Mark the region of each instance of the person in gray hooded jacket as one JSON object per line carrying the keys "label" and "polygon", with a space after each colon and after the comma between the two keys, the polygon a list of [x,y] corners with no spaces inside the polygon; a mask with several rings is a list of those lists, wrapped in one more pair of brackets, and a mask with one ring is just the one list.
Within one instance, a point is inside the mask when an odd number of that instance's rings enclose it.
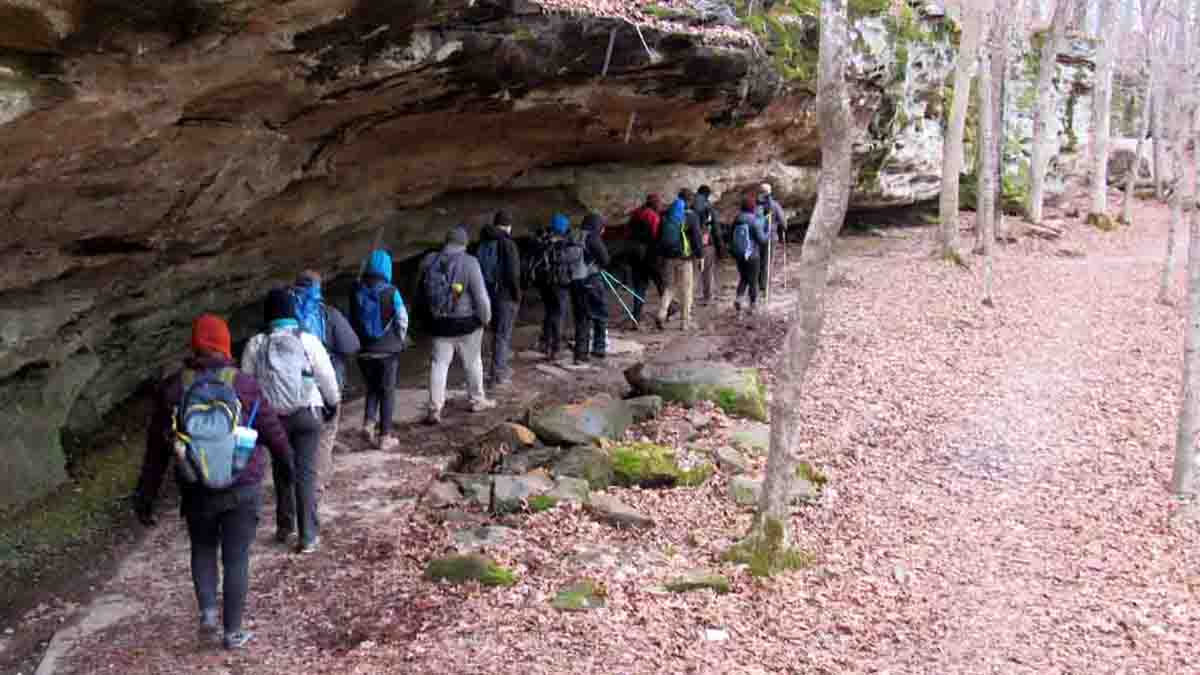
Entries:
{"label": "person in gray hooded jacket", "polygon": [[440,424],[445,400],[448,371],[453,356],[457,353],[466,372],[471,409],[476,412],[494,408],[495,402],[486,398],[483,385],[482,345],[483,328],[492,321],[492,308],[478,260],[466,252],[468,238],[466,228],[460,225],[451,229],[442,250],[428,255],[422,260],[419,271],[421,290],[418,296],[424,300],[433,338],[429,407],[426,423]]}

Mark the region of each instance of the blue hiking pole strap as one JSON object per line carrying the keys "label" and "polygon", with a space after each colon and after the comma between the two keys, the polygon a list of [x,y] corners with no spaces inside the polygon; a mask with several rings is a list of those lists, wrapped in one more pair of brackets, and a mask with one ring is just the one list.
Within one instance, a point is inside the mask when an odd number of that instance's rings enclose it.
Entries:
{"label": "blue hiking pole strap", "polygon": [[249,417],[245,426],[252,427],[256,418],[257,412],[258,412],[261,399],[257,399],[254,403]]}

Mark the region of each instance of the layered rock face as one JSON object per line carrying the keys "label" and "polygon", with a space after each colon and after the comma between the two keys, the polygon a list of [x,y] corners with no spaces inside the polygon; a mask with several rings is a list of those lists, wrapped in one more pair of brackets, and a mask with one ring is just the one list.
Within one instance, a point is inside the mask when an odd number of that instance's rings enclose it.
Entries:
{"label": "layered rock face", "polygon": [[[0,0],[0,399],[9,423],[0,427],[0,508],[23,501],[63,480],[60,430],[87,433],[141,384],[171,366],[186,348],[190,319],[207,310],[230,316],[238,337],[254,330],[258,317],[241,309],[306,266],[333,274],[354,271],[378,229],[399,259],[439,241],[445,227],[507,205],[526,228],[559,209],[576,216],[595,209],[617,220],[646,193],[708,183],[728,197],[769,177],[787,206],[803,210],[814,198],[819,155],[811,73],[786,77],[750,33],[705,28],[703,15],[638,27],[618,18],[551,12],[529,0],[162,0]],[[904,38],[882,17],[860,17],[855,26],[854,100],[860,177],[852,206],[904,204],[936,196],[939,183],[942,84],[953,54],[940,16],[919,12]],[[815,54],[815,21],[780,16]]]}

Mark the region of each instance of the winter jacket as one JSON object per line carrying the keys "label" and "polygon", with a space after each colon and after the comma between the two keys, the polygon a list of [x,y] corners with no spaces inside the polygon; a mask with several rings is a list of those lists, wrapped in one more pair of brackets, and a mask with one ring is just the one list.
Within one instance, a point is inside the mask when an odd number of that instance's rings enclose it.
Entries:
{"label": "winter jacket", "polygon": [[772,196],[768,195],[764,198],[760,197],[758,201],[759,211],[759,215],[764,221],[764,225],[765,231],[768,237],[778,232],[780,228],[786,228],[787,224],[786,216],[780,204]]}
{"label": "winter jacket", "polygon": [[701,238],[708,237],[708,245],[714,246],[718,256],[723,256],[724,244],[722,238],[721,228],[717,220],[717,212],[712,206],[707,195],[702,193],[697,193],[693,208],[699,221]]}
{"label": "winter jacket", "polygon": [[654,244],[658,239],[661,217],[655,210],[647,204],[631,212],[628,227],[628,238],[647,244]]}
{"label": "winter jacket", "polygon": [[[749,226],[751,253],[749,259],[759,258],[759,249],[767,244],[769,235],[766,229],[763,219],[755,215],[755,213],[742,210],[735,219],[734,228],[735,232],[739,223],[747,223]],[[731,240],[730,244],[731,248],[733,244]]]}
{"label": "winter jacket", "polygon": [[591,274],[598,274],[610,264],[610,257],[607,247],[604,242],[600,230],[604,220],[593,214],[585,217],[582,223],[581,227],[585,235],[584,240],[584,260],[588,265]]}
{"label": "winter jacket", "polygon": [[516,243],[507,232],[488,223],[483,229],[481,235],[481,243],[494,240],[499,242],[499,264],[497,290],[500,298],[489,298],[493,302],[502,299],[517,303],[521,301],[521,275],[520,252]]}
{"label": "winter jacket", "polygon": [[[391,307],[384,306],[384,322],[391,321],[391,330],[379,339],[371,339],[367,337],[358,313],[357,303],[351,298],[351,324],[361,341],[361,352],[368,355],[395,354],[405,351],[409,324],[409,315],[402,297],[398,290],[393,290]],[[392,258],[385,250],[375,250],[369,258],[362,283],[368,286],[392,285]]]}
{"label": "winter jacket", "polygon": [[[311,392],[309,402],[311,408],[335,407],[341,401],[336,374],[327,351],[318,338],[308,333],[299,333],[316,385]],[[288,332],[298,331],[298,322],[288,319],[273,322],[268,332],[255,335],[248,342],[242,355],[242,371],[257,378],[263,377],[265,365],[260,358],[269,340]],[[286,415],[296,412],[279,410],[279,414]]]}
{"label": "winter jacket", "polygon": [[[184,396],[182,370],[163,380],[156,393],[153,410],[147,434],[145,454],[136,494],[146,510],[152,512],[167,467],[174,456],[173,422],[176,410]],[[276,412],[262,394],[258,382],[246,372],[238,372],[233,384],[246,417],[258,405],[253,427],[258,433],[258,445],[245,468],[238,474],[231,489],[261,485],[265,473],[268,450],[290,475],[292,464],[292,452],[286,431]],[[236,368],[232,361],[222,357],[206,356],[188,358],[183,368],[200,372],[231,367]],[[198,485],[188,489],[207,490]]]}
{"label": "winter jacket", "polygon": [[[491,322],[492,314],[490,301],[478,261],[467,253],[464,245],[447,243],[441,251],[429,254],[422,260],[418,271],[422,286],[432,263],[441,257],[447,259],[451,283],[461,283],[465,289],[455,300],[448,317],[432,317],[431,332],[436,337],[456,337],[469,334]],[[424,297],[423,289],[419,296]]]}

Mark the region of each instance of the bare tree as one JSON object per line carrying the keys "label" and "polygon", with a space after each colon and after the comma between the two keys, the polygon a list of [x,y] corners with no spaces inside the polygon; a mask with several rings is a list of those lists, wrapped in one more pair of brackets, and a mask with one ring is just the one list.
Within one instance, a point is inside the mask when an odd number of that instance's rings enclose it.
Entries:
{"label": "bare tree", "polygon": [[771,420],[770,449],[761,499],[750,535],[741,545],[771,558],[784,554],[791,542],[789,502],[799,460],[797,453],[797,424],[803,383],[818,346],[825,317],[826,284],[834,240],[842,226],[849,199],[852,153],[849,98],[845,76],[846,53],[849,47],[847,9],[847,0],[821,0],[817,108],[818,125],[821,131],[821,166],[818,181],[818,198],[805,239],[799,270],[800,277],[797,313],[792,318],[780,358],[779,377],[770,408]]}
{"label": "bare tree", "polygon": [[1056,92],[1053,81],[1057,66],[1058,54],[1063,50],[1070,18],[1070,8],[1067,0],[1057,0],[1051,25],[1046,33],[1040,52],[1039,70],[1037,84],[1037,97],[1031,165],[1031,182],[1027,212],[1030,222],[1037,224],[1042,223],[1046,175],[1053,151],[1051,142],[1056,138],[1058,125]]}
{"label": "bare tree", "polygon": [[1121,4],[1119,0],[1105,0],[1102,8],[1101,40],[1098,49],[1096,71],[1096,81],[1093,98],[1094,134],[1093,161],[1089,221],[1096,222],[1106,228],[1110,225],[1107,213],[1107,170],[1111,121],[1112,86],[1115,61],[1115,32]]}
{"label": "bare tree", "polygon": [[1132,223],[1132,206],[1134,193],[1136,189],[1141,167],[1141,161],[1145,140],[1149,132],[1151,113],[1151,105],[1156,82],[1153,46],[1151,42],[1159,5],[1161,0],[1142,0],[1143,20],[1145,41],[1143,45],[1145,49],[1144,59],[1147,81],[1137,132],[1137,141],[1133,161],[1127,177],[1120,221],[1127,224]]}
{"label": "bare tree", "polygon": [[982,11],[973,3],[964,3],[961,13],[962,28],[953,81],[953,98],[943,148],[942,184],[939,204],[941,251],[942,258],[958,260],[959,201],[960,181],[964,158],[963,140],[972,80],[977,63],[982,20]]}
{"label": "bare tree", "polygon": [[978,188],[976,218],[976,228],[984,260],[984,283],[983,304],[993,306],[993,258],[995,242],[996,194],[997,133],[994,127],[994,113],[992,80],[996,73],[995,55],[1000,51],[999,44],[1003,37],[1003,23],[995,20],[996,10],[992,10],[988,20],[988,37],[980,56],[979,81],[978,92],[980,163],[978,174]]}
{"label": "bare tree", "polygon": [[1168,25],[1164,42],[1168,47],[1163,59],[1165,72],[1163,87],[1163,131],[1161,139],[1156,139],[1156,144],[1162,142],[1171,167],[1170,212],[1165,259],[1163,265],[1158,300],[1162,304],[1173,303],[1171,288],[1175,273],[1176,246],[1181,230],[1184,214],[1184,196],[1187,191],[1184,152],[1184,142],[1187,137],[1187,120],[1191,118],[1186,97],[1187,89],[1188,55],[1191,49],[1189,34],[1184,25],[1182,10],[1171,13],[1164,12],[1171,20]]}

